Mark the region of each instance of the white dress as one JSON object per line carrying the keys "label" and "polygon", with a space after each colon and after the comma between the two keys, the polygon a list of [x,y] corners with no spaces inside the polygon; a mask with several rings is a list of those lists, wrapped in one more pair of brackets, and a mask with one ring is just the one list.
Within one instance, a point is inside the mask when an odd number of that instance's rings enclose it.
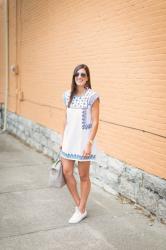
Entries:
{"label": "white dress", "polygon": [[91,154],[90,156],[83,156],[83,151],[85,148],[88,142],[92,126],[91,113],[91,107],[95,100],[99,98],[98,94],[96,92],[89,88],[88,87],[84,95],[80,96],[74,96],[69,108],[67,107],[69,100],[70,94],[70,90],[64,92],[63,97],[65,105],[67,108],[67,120],[64,132],[63,140],[62,144],[61,157],[68,159],[82,161],[95,161],[96,155],[96,150],[95,139],[93,142]]}

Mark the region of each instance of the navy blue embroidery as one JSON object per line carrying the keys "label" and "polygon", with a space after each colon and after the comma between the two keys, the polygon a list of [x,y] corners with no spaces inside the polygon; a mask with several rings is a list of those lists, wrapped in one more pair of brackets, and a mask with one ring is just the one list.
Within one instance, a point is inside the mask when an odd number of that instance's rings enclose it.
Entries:
{"label": "navy blue embroidery", "polygon": [[70,106],[72,108],[87,108],[87,98],[85,97],[74,96]]}
{"label": "navy blue embroidery", "polygon": [[87,124],[86,122],[87,116],[87,112],[86,114],[87,110],[86,109],[82,109],[82,129],[90,129],[92,127],[92,123]]}
{"label": "navy blue embroidery", "polygon": [[[84,94],[86,95],[80,96],[74,96],[70,105],[70,108],[79,108],[83,109],[87,108],[93,104],[95,100],[99,98],[99,95],[95,92],[90,89],[88,89],[86,93]],[[70,95],[70,91],[66,91],[64,94],[63,98],[64,100],[65,105],[67,106],[69,101]]]}
{"label": "navy blue embroidery", "polygon": [[90,160],[95,159],[96,156],[92,154],[89,156],[84,156],[76,154],[66,153],[63,151],[61,151],[61,155],[65,157],[70,159],[83,160]]}
{"label": "navy blue embroidery", "polygon": [[[88,104],[89,96],[91,93],[90,89],[88,89],[86,93],[82,96],[76,96],[76,95],[74,96],[70,105],[70,108],[74,108],[83,109],[88,108]],[[67,106],[70,98],[70,91],[66,91],[64,95],[64,101],[66,106]]]}

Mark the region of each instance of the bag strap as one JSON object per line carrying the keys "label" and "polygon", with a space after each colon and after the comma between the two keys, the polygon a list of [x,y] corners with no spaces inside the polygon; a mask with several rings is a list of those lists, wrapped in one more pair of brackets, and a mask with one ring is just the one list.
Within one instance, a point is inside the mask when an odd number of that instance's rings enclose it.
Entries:
{"label": "bag strap", "polygon": [[59,161],[60,159],[60,157],[61,149],[60,149],[57,154],[57,156],[55,160],[55,162]]}

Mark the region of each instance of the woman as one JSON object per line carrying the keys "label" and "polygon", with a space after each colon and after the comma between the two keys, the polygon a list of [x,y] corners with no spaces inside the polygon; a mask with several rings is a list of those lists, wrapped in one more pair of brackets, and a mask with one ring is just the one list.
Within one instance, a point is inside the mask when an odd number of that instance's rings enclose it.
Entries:
{"label": "woman", "polygon": [[[71,90],[66,91],[63,96],[66,109],[61,149],[61,158],[63,166],[63,172],[66,180],[67,186],[76,204],[75,211],[71,218],[70,217],[69,223],[77,223],[87,217],[86,205],[91,186],[89,175],[90,162],[95,160],[96,154],[96,149],[94,139],[96,135],[98,127],[99,119],[99,97],[96,92],[91,89],[90,74],[88,67],[84,64],[82,64],[77,66],[74,70],[72,80]],[[80,179],[80,186],[81,192],[80,197],[77,190],[77,184],[73,174],[74,164],[75,159],[78,161],[78,167]]]}

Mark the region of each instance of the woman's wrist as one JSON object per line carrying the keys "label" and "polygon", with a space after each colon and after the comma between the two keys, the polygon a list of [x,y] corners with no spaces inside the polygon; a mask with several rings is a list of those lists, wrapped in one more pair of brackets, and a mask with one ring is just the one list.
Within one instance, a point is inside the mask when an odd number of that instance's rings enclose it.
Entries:
{"label": "woman's wrist", "polygon": [[89,139],[91,140],[88,140],[88,145],[89,143],[92,147],[93,143],[93,140]]}

